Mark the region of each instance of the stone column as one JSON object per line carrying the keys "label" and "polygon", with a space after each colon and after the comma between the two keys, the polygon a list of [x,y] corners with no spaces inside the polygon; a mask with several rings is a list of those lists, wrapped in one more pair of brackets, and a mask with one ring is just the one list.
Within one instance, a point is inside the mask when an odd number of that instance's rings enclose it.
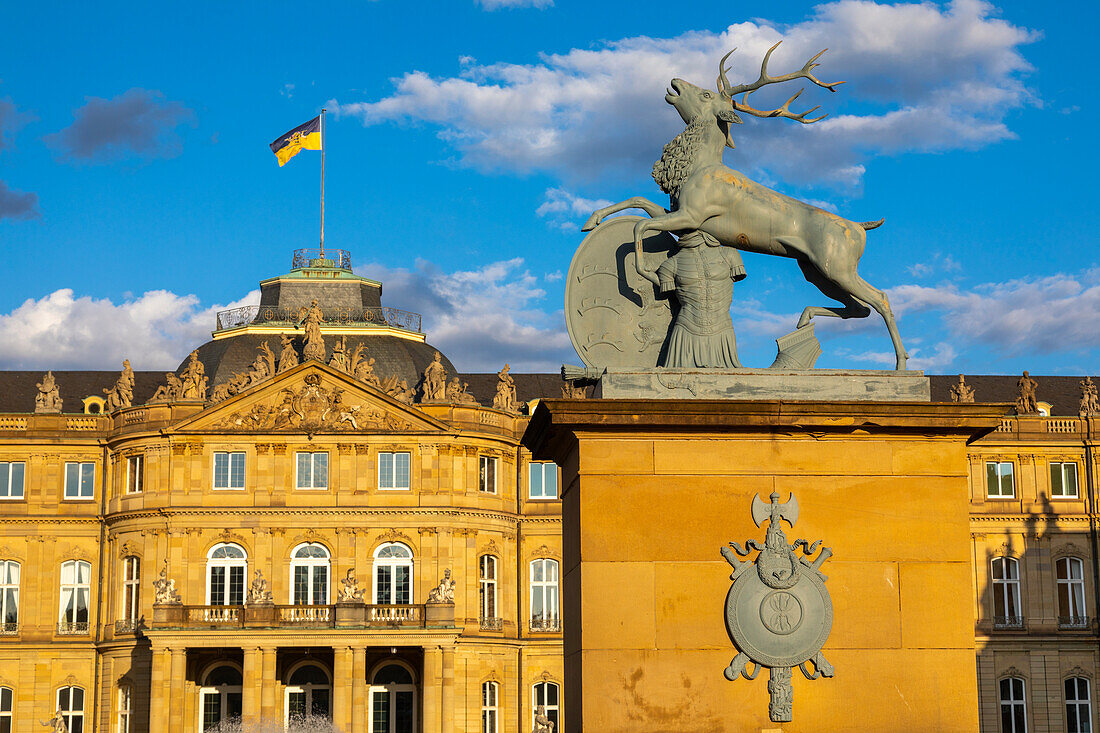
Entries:
{"label": "stone column", "polygon": [[366,677],[366,647],[354,647],[352,651],[352,684],[351,688],[352,710],[351,733],[364,733],[368,730],[367,719],[367,697],[368,693]]}
{"label": "stone column", "polygon": [[167,680],[170,674],[170,649],[153,647],[152,654],[149,733],[167,733],[167,716],[163,714],[168,705]]}
{"label": "stone column", "polygon": [[[171,707],[167,727],[169,733],[184,733],[186,716],[185,708],[188,695],[185,689],[186,679],[186,648],[173,648],[168,651],[170,658],[170,682],[167,687],[166,694]],[[154,707],[153,712],[163,709]]]}
{"label": "stone column", "polygon": [[441,691],[443,659],[443,653],[440,646],[426,646],[424,650],[423,689],[423,721],[422,732],[427,733],[435,733],[442,730],[442,699]]}
{"label": "stone column", "polygon": [[260,718],[260,703],[262,683],[263,683],[260,654],[261,650],[259,647],[250,647],[243,650],[242,722],[246,725],[258,725]]}
{"label": "stone column", "polygon": [[346,731],[351,730],[352,712],[351,690],[352,662],[352,651],[350,647],[338,646],[333,649],[334,660],[333,669],[333,725],[337,730]]}
{"label": "stone column", "polygon": [[273,647],[264,647],[260,649],[262,681],[261,679],[261,718],[266,721],[276,721],[282,717],[278,704],[276,692],[278,688],[276,676],[276,667],[277,649]]}
{"label": "stone column", "polygon": [[454,667],[455,655],[454,646],[447,646],[442,649],[441,702],[441,733],[454,733],[455,727],[454,723],[455,711],[454,707],[455,693],[455,672]]}

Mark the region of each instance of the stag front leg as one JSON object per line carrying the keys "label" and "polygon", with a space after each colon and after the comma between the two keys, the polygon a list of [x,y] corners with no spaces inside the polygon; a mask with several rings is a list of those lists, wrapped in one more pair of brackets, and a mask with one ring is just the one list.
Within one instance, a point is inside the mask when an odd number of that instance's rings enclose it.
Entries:
{"label": "stag front leg", "polygon": [[642,209],[651,217],[656,217],[668,213],[665,208],[643,197],[637,196],[600,209],[593,213],[581,228],[581,231],[589,231],[599,225],[605,218],[611,214],[633,208]]}

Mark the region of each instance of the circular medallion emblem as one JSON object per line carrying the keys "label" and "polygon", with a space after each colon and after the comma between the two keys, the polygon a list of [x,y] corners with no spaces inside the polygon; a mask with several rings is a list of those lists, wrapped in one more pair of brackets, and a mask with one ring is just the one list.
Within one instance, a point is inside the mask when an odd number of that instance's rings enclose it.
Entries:
{"label": "circular medallion emblem", "polygon": [[785,635],[792,633],[802,624],[803,614],[802,604],[796,596],[785,590],[779,590],[766,595],[760,603],[760,618],[765,628],[776,634]]}

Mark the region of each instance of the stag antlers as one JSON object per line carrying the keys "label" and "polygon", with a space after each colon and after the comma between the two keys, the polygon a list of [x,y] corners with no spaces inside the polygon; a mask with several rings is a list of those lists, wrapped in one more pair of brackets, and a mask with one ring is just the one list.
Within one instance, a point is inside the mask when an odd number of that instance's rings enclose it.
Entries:
{"label": "stag antlers", "polygon": [[[746,101],[749,94],[767,85],[803,78],[831,92],[844,81],[829,83],[823,82],[815,77],[811,71],[821,64],[815,63],[828,49],[824,49],[808,60],[800,70],[779,76],[769,76],[767,70],[768,60],[782,40],[771,47],[764,55],[759,78],[754,83],[734,85],[729,82],[726,73],[729,69],[725,67],[726,60],[736,49],[731,50],[720,60],[717,87],[720,94],[727,98],[737,111],[764,118],[771,117],[780,117],[793,120],[804,124],[810,124],[825,118],[827,113],[815,118],[806,119],[807,115],[817,110],[817,106],[798,114],[792,113],[789,108],[790,104],[802,94],[801,89],[793,95],[781,106],[772,110],[759,110],[747,105]],[[739,94],[743,95],[739,101],[734,97]]]}

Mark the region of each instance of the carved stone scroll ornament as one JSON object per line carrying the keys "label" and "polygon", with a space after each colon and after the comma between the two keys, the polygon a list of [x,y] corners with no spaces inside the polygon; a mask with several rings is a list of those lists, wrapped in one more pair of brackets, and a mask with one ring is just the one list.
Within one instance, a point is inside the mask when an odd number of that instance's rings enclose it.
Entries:
{"label": "carved stone scroll ornament", "polygon": [[175,580],[168,577],[168,564],[166,559],[158,578],[153,581],[154,593],[154,605],[172,604],[171,605],[182,603],[179,593],[175,590]]}
{"label": "carved stone scroll ornament", "polygon": [[973,403],[975,399],[973,387],[966,384],[964,375],[960,374],[958,377],[958,382],[952,385],[950,389],[950,394],[952,402],[961,403]]}
{"label": "carved stone scroll ornament", "polygon": [[381,382],[374,370],[376,359],[368,355],[365,350],[364,346],[360,344],[355,349],[350,360],[350,372],[356,379],[377,389],[381,389]]}
{"label": "carved stone scroll ornament", "polygon": [[[752,517],[758,528],[768,521],[764,545],[750,538],[743,549],[736,541],[721,549],[721,554],[734,569],[730,577],[733,582],[726,596],[725,615],[728,632],[739,652],[723,673],[731,682],[741,676],[749,680],[755,679],[762,666],[769,668],[770,719],[775,723],[792,721],[793,691],[791,684],[791,670],[796,665],[808,680],[834,676],[834,668],[825,660],[821,650],[831,630],[833,613],[831,599],[824,583],[828,579],[819,568],[833,554],[831,549],[800,538],[790,545],[780,523],[786,520],[793,528],[798,516],[798,502],[793,496],[785,503],[779,503],[780,494],[772,492],[770,506],[755,495],[752,506]],[[758,554],[753,561],[741,561],[755,550]],[[820,547],[820,551],[812,562],[810,558]]]}
{"label": "carved stone scroll ornament", "polygon": [[211,396],[211,402],[215,403],[220,402],[245,390],[262,383],[273,377],[276,372],[276,359],[266,340],[257,347],[259,352],[247,372],[235,372],[228,381],[215,386]]}
{"label": "carved stone scroll ornament", "polygon": [[38,391],[35,401],[35,413],[60,413],[62,409],[62,401],[59,393],[59,389],[51,370],[44,375],[42,382],[36,384]]}
{"label": "carved stone scroll ornament", "polygon": [[1082,395],[1079,408],[1079,414],[1083,417],[1100,414],[1100,399],[1098,395],[1097,387],[1090,377],[1086,377],[1080,384]]}
{"label": "carved stone scroll ornament", "polygon": [[439,604],[454,603],[454,594],[455,584],[451,574],[450,567],[444,570],[444,576],[437,587],[429,591],[427,602]]}
{"label": "carved stone scroll ornament", "polygon": [[108,389],[103,390],[106,395],[106,412],[112,412],[121,408],[130,407],[132,403],[134,382],[134,373],[128,359],[123,362],[123,369],[115,385]]}

